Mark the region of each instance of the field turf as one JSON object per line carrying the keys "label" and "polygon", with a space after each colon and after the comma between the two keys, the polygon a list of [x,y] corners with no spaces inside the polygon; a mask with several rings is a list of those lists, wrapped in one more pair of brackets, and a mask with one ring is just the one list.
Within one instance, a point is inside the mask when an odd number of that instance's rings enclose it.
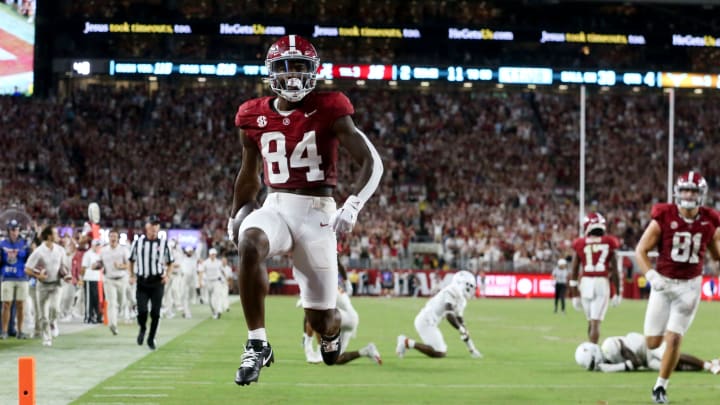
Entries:
{"label": "field turf", "polygon": [[[431,359],[413,350],[400,360],[395,354],[396,336],[402,332],[414,337],[413,319],[426,300],[408,298],[392,299],[355,297],[353,301],[361,320],[357,338],[349,344],[351,350],[375,341],[385,361],[381,367],[364,357],[339,367],[306,364],[301,345],[301,310],[294,307],[295,297],[272,297],[267,304],[269,338],[276,352],[276,363],[262,371],[260,383],[240,388],[232,381],[246,333],[239,304],[219,321],[207,320],[89,391],[75,403],[81,404],[96,403],[219,404],[239,403],[278,404],[293,403],[418,404],[422,403],[477,404],[625,404],[651,403],[650,392],[656,377],[656,372],[642,372],[606,374],[584,371],[574,363],[574,348],[585,339],[586,322],[580,313],[568,308],[568,315],[554,314],[549,300],[523,300],[482,299],[471,301],[465,313],[467,325],[478,348],[485,356],[481,359],[470,358],[456,331],[446,323],[442,327],[449,348],[447,359]],[[673,404],[720,404],[720,377],[706,372],[686,372],[673,374],[668,395]],[[683,345],[684,351],[706,359],[720,355],[720,329],[717,324],[720,304],[703,302],[696,319]],[[645,302],[625,300],[620,307],[609,309],[601,336],[622,335],[632,331],[642,332]]]}

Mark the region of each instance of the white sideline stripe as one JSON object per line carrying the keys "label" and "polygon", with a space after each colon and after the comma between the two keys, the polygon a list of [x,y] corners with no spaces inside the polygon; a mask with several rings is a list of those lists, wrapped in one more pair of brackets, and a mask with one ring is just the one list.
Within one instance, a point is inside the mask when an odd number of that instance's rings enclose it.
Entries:
{"label": "white sideline stripe", "polygon": [[104,387],[101,389],[110,391],[115,390],[173,390],[177,388],[173,386],[145,386],[135,385],[133,386],[114,386]]}
{"label": "white sideline stripe", "polygon": [[[104,401],[102,402],[85,402],[85,405],[128,405],[128,403],[126,402],[108,402]],[[132,405],[159,405],[159,403],[157,402],[139,402],[133,401]]]}
{"label": "white sideline stripe", "polygon": [[124,397],[139,398],[155,398],[168,397],[168,394],[94,394],[93,397],[100,398]]}
{"label": "white sideline stripe", "polygon": [[[570,389],[574,390],[587,388],[592,389],[597,388],[597,384],[490,384],[426,384],[422,383],[384,384],[371,383],[365,384],[360,383],[356,384],[295,383],[269,382],[265,382],[261,385],[276,386],[312,387],[325,388],[337,387],[354,388],[376,387],[391,388],[402,388],[406,387],[440,389],[534,389]],[[634,389],[638,388],[637,384],[603,384],[603,388]],[[684,384],[683,387],[700,388],[720,388],[720,384],[698,384],[690,385]]]}

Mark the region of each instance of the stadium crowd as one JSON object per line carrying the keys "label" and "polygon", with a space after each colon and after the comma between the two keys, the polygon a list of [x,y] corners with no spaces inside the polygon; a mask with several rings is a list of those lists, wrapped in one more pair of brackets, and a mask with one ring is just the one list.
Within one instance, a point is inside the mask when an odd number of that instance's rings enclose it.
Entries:
{"label": "stadium crowd", "polygon": [[[365,267],[457,268],[550,271],[554,261],[569,254],[570,242],[577,234],[579,138],[579,108],[577,92],[472,90],[448,87],[423,91],[405,89],[355,88],[346,91],[356,108],[355,121],[376,143],[387,168],[377,198],[370,202],[351,236],[341,242],[341,254],[349,264]],[[239,81],[230,86],[188,88],[165,86],[150,94],[143,85],[121,89],[99,86],[74,91],[69,98],[32,99],[1,97],[2,127],[9,129],[0,140],[2,178],[0,207],[20,206],[39,221],[81,227],[90,200],[101,205],[103,226],[132,230],[142,229],[142,218],[152,213],[159,215],[165,227],[203,229],[209,246],[233,254],[225,235],[225,224],[240,153],[232,121],[238,104],[256,93],[256,82]],[[609,231],[623,239],[623,249],[633,249],[648,218],[650,203],[665,200],[667,141],[666,99],[660,93],[614,94],[599,92],[588,96],[587,117],[587,209],[601,211],[609,221]],[[715,98],[677,97],[675,171],[700,168],[710,184],[710,202],[719,201],[720,168],[710,149],[711,141],[720,135],[711,118],[720,114]],[[411,254],[410,241],[442,243],[443,253],[437,257]],[[354,169],[348,163],[340,168],[337,196],[341,201],[349,192],[344,181]]]}

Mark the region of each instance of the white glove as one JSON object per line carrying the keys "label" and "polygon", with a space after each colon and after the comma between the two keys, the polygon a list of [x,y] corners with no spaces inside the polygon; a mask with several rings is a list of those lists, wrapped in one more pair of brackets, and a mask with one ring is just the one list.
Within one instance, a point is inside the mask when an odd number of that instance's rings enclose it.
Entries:
{"label": "white glove", "polygon": [[350,232],[355,224],[360,210],[363,208],[364,203],[360,198],[354,195],[350,195],[346,200],[342,207],[333,214],[330,220],[333,230],[338,233]]}
{"label": "white glove", "polygon": [[645,277],[647,281],[651,283],[651,288],[656,291],[663,291],[667,286],[667,282],[656,270],[652,269],[645,273]]}
{"label": "white glove", "polygon": [[582,306],[580,297],[573,297],[572,299],[572,303],[573,307],[576,311],[580,311],[582,310]]}
{"label": "white glove", "polygon": [[611,302],[611,306],[613,307],[617,307],[622,301],[622,297],[620,294],[616,294],[616,295],[612,297]]}

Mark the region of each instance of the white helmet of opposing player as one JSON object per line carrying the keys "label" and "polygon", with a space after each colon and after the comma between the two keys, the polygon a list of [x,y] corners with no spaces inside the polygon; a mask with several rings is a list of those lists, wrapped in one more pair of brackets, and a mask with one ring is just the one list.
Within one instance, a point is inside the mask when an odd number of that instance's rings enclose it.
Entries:
{"label": "white helmet of opposing player", "polygon": [[476,279],[474,275],[468,271],[463,270],[458,272],[453,275],[452,283],[455,287],[459,291],[468,299],[474,296],[476,289]]}
{"label": "white helmet of opposing player", "polygon": [[622,345],[621,336],[615,336],[613,337],[609,337],[604,340],[601,346],[602,355],[605,360],[613,364],[620,363],[624,361],[621,351]]}
{"label": "white helmet of opposing player", "polygon": [[576,348],[575,357],[576,363],[585,369],[589,371],[597,370],[599,365],[603,360],[603,356],[600,347],[596,344],[589,342],[583,342]]}

